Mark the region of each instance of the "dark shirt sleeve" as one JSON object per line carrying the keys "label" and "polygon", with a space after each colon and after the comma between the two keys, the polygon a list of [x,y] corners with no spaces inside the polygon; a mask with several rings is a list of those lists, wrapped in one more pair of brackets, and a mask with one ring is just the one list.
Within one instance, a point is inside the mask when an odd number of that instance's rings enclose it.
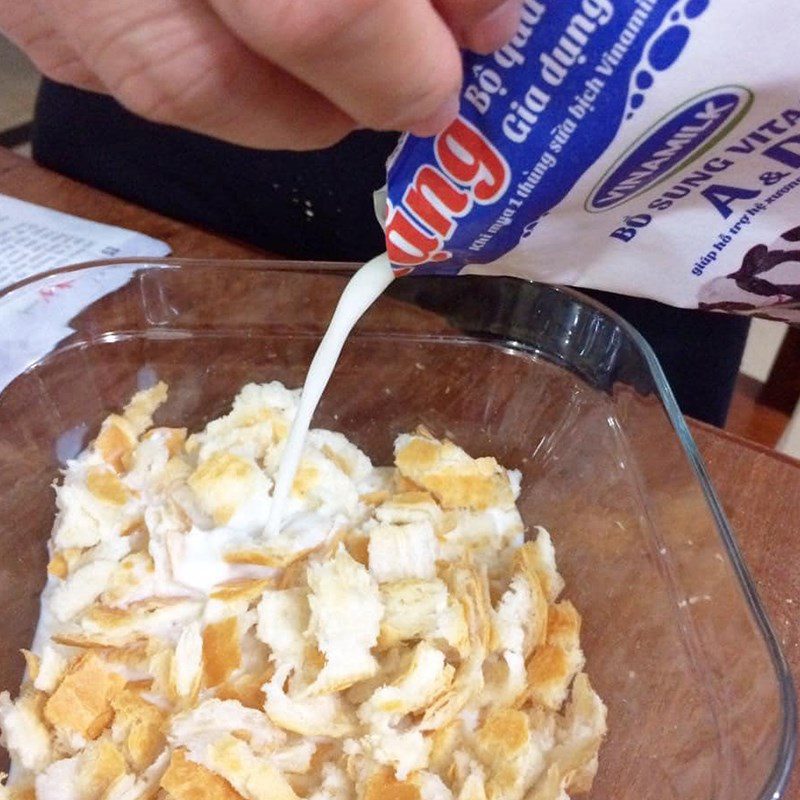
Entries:
{"label": "dark shirt sleeve", "polygon": [[363,261],[384,250],[383,233],[373,211],[372,192],[385,182],[385,161],[397,143],[398,134],[358,131],[331,148],[315,152],[263,151],[240,147],[172,127],[144,121],[124,109],[111,98],[43,80],[38,96],[33,141],[33,156],[42,165],[123,198],[175,218],[210,229],[294,259]]}

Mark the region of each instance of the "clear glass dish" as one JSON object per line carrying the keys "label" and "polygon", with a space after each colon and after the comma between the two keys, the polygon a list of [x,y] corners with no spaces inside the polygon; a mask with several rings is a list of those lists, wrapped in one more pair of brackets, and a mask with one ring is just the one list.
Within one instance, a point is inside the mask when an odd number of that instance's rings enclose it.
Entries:
{"label": "clear glass dish", "polygon": [[[791,678],[702,463],[651,350],[631,327],[592,301],[570,291],[502,278],[403,278],[369,311],[348,343],[314,422],[345,432],[378,463],[389,463],[394,435],[421,423],[477,454],[491,454],[524,474],[521,510],[528,525],[544,524],[552,531],[570,597],[584,616],[583,637],[591,679],[609,706],[609,730],[592,799],[751,800],[778,796],[785,786],[795,747],[795,699]],[[196,427],[224,411],[242,383],[275,379],[298,387],[346,278],[341,266],[243,262],[98,262],[62,270],[13,287],[0,295],[0,593],[4,647],[0,659],[0,687],[16,692],[24,665],[16,650],[30,644],[45,576],[45,546],[55,512],[51,485],[61,465],[93,438],[104,415],[122,405],[136,389],[163,378],[172,390],[158,423]]]}

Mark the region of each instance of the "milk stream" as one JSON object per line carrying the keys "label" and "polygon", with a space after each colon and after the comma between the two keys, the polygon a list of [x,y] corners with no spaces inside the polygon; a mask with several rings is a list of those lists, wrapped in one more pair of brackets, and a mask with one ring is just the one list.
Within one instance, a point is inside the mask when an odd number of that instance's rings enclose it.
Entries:
{"label": "milk stream", "polygon": [[315,410],[334,369],[344,344],[354,325],[392,282],[394,276],[387,254],[383,253],[365,264],[352,277],[342,293],[328,328],[315,354],[305,380],[299,405],[281,459],[274,489],[272,503],[265,533],[268,538],[277,535],[280,529],[284,509],[301,457],[303,445]]}

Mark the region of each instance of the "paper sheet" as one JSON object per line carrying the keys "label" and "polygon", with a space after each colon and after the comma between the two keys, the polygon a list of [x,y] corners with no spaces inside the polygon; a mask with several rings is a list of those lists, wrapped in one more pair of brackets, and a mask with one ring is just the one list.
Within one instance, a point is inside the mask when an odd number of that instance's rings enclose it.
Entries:
{"label": "paper sheet", "polygon": [[136,232],[87,220],[0,194],[0,286],[6,286],[35,274],[72,264],[104,258],[166,256],[171,250],[166,243]]}
{"label": "paper sheet", "polygon": [[[171,251],[165,242],[133,231],[90,221],[0,194],[0,289],[40,273],[78,263],[100,259],[138,257],[163,257]],[[123,285],[134,275],[138,265],[127,265],[88,276],[55,275],[35,290],[22,290],[0,299],[0,311],[7,343],[0,351],[0,391],[22,372],[42,358],[60,341],[74,331],[69,321],[91,303]]]}

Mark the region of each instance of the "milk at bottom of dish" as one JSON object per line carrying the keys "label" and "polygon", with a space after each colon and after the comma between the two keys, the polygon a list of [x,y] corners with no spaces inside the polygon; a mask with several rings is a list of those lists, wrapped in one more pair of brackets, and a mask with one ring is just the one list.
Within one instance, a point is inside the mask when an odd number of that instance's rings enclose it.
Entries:
{"label": "milk at bottom of dish", "polygon": [[394,276],[387,254],[383,253],[365,264],[352,277],[342,293],[328,328],[315,354],[305,380],[298,408],[281,459],[273,493],[273,499],[266,529],[267,538],[274,536],[279,532],[283,509],[288,498],[301,457],[303,445],[315,410],[334,369],[344,344],[350,332],[358,320],[392,282]]}

